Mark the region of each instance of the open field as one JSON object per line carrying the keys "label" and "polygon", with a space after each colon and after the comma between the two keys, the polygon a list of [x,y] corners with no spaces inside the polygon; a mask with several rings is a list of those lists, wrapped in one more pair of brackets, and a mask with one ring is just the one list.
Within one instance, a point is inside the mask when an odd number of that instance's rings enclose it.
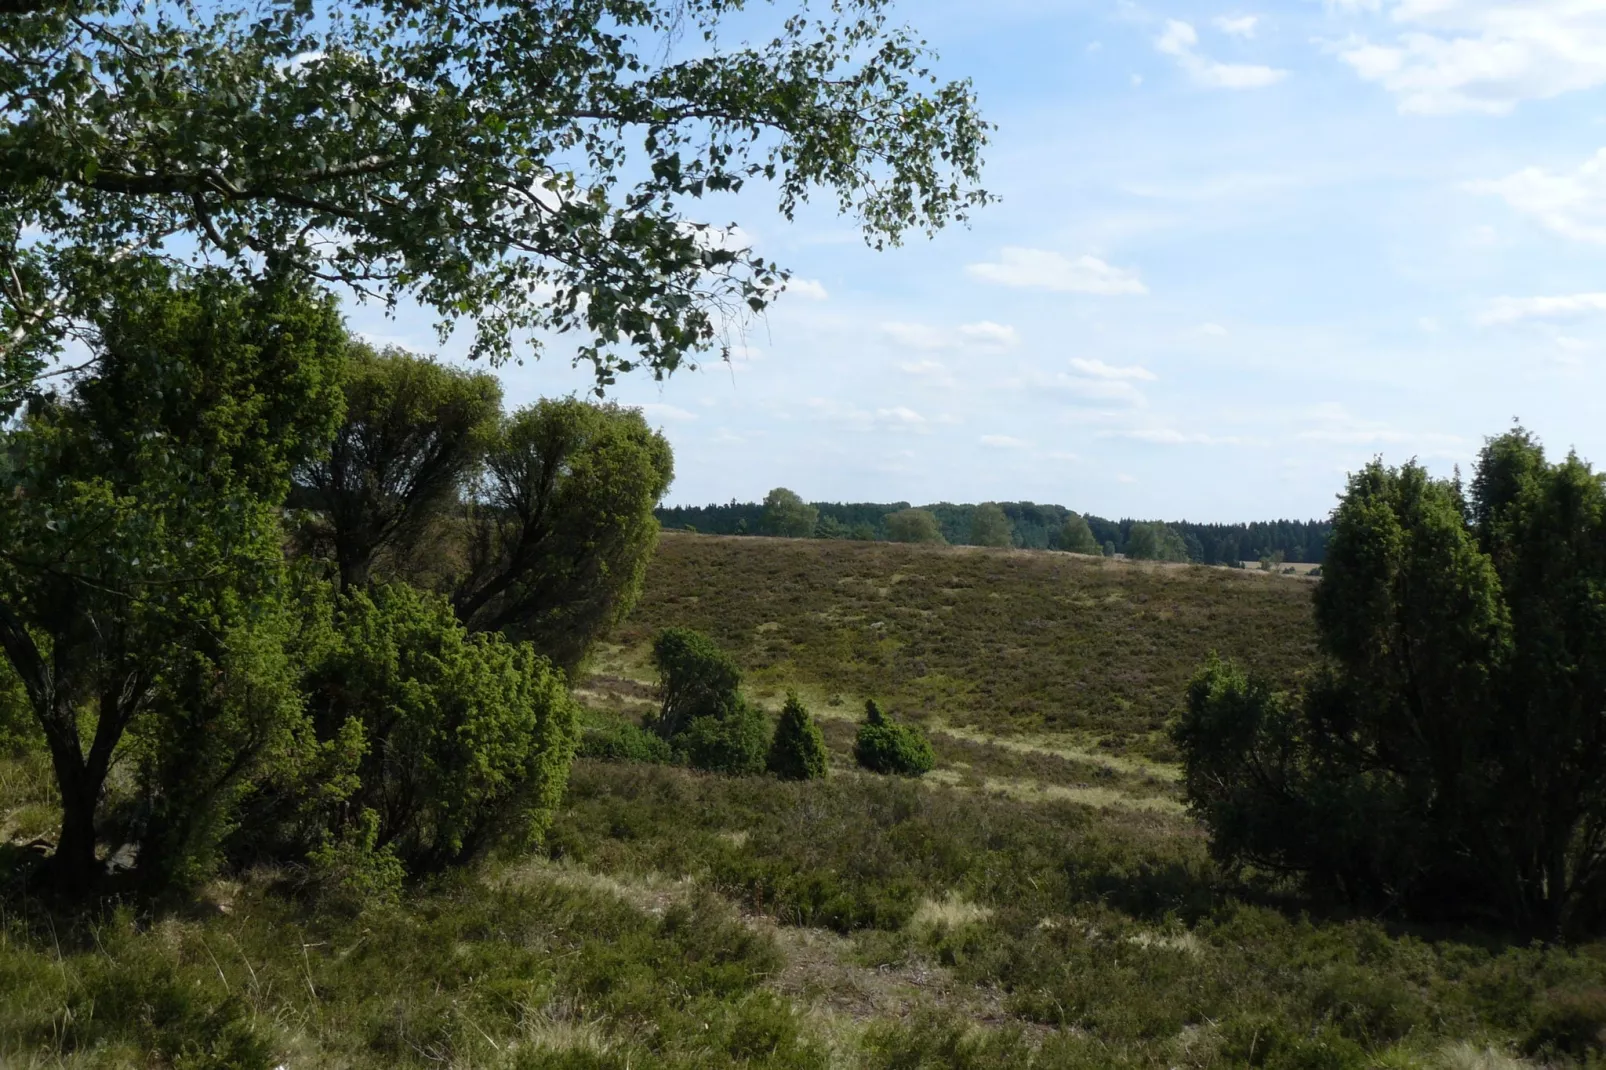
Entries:
{"label": "open field", "polygon": [[1073,737],[1115,753],[1153,750],[1155,734],[1178,704],[1188,679],[1211,650],[1240,659],[1278,680],[1291,683],[1312,658],[1311,581],[1255,571],[1129,562],[1051,552],[871,543],[664,534],[641,602],[612,645],[597,658],[592,687],[606,690],[612,677],[621,696],[651,677],[646,650],[658,628],[677,623],[707,632],[734,654],[748,674],[748,691],[774,705],[787,687],[797,687],[822,716],[858,716],[865,697],[875,696],[904,717],[1002,736],[1050,734],[1063,746]]}
{"label": "open field", "polygon": [[[1507,942],[1496,933],[1433,931],[1390,926],[1216,869],[1155,735],[1200,657],[1215,647],[1292,681],[1310,655],[1309,581],[1216,569],[1133,565],[1050,554],[667,536],[640,606],[579,689],[590,727],[634,719],[653,704],[644,645],[666,623],[706,628],[734,651],[767,705],[796,685],[821,717],[833,768],[824,782],[711,776],[663,765],[576,761],[564,806],[540,850],[357,907],[317,899],[294,871],[250,872],[179,903],[107,905],[85,917],[55,916],[14,885],[0,893],[0,1067],[184,1067],[799,1068],[1063,1070],[1262,1067],[1272,1070],[1500,1070],[1578,1064],[1606,1028],[1606,943],[1568,949]],[[850,758],[859,701],[871,693],[928,725],[938,768],[919,782],[865,775]],[[14,860],[32,835],[49,832],[55,804],[41,758],[0,759],[0,823]]]}

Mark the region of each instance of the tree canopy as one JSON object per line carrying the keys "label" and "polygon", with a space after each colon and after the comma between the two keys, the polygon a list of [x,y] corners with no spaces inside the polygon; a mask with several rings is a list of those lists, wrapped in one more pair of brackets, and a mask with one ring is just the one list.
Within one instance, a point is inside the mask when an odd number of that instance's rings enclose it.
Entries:
{"label": "tree canopy", "polygon": [[768,535],[801,538],[813,537],[819,511],[806,503],[794,492],[782,486],[770,490],[764,501],[759,530]]}
{"label": "tree canopy", "polygon": [[1013,526],[1001,507],[995,503],[990,502],[979,505],[972,516],[969,534],[970,545],[993,547],[1007,547],[1012,545],[1013,533]]}
{"label": "tree canopy", "polygon": [[113,272],[117,296],[94,310],[96,367],[62,394],[38,399],[2,439],[9,459],[0,501],[0,645],[21,679],[47,744],[62,798],[63,826],[54,861],[63,881],[87,890],[95,863],[98,809],[109,769],[127,731],[143,731],[155,747],[139,778],[158,833],[146,841],[140,864],[158,868],[176,863],[158,845],[195,845],[226,798],[290,745],[296,704],[279,641],[284,564],[279,516],[292,468],[327,439],[339,410],[339,369],[347,339],[331,304],[285,278],[245,287],[213,273],[181,281],[156,264],[141,262]]}
{"label": "tree canopy", "polygon": [[927,510],[911,508],[888,514],[884,520],[888,538],[892,541],[912,543],[944,543],[945,541],[934,515]]}
{"label": "tree canopy", "polygon": [[1353,477],[1338,509],[1315,609],[1326,669],[1299,695],[1277,695],[1230,665],[1212,664],[1196,680],[1176,736],[1185,756],[1187,797],[1212,830],[1214,848],[1222,858],[1305,874],[1313,883],[1372,906],[1398,906],[1422,916],[1484,917],[1543,934],[1596,931],[1606,919],[1606,585],[1606,480],[1574,455],[1551,463],[1533,438],[1520,429],[1491,440],[1482,452],[1469,499],[1458,481],[1433,479],[1415,463],[1394,469],[1375,462]]}
{"label": "tree canopy", "polygon": [[648,425],[639,410],[564,398],[540,401],[505,418],[490,443],[478,483],[466,494],[460,526],[466,545],[464,565],[454,585],[454,606],[470,629],[498,631],[529,642],[567,671],[578,667],[591,645],[635,605],[659,531],[652,511],[673,479],[673,458],[668,442]]}
{"label": "tree canopy", "polygon": [[735,226],[713,226],[698,201],[768,182],[785,217],[822,193],[856,220],[875,247],[961,219],[990,198],[977,184],[989,126],[979,117],[968,81],[939,82],[923,41],[889,19],[890,0],[842,0],[822,10],[803,5],[764,40],[731,44],[723,34],[746,0],[600,0],[459,5],[448,0],[269,0],[264,5],[13,0],[0,6],[0,260],[15,269],[0,287],[0,388],[12,399],[101,293],[103,268],[144,252],[183,257],[195,252],[240,274],[292,270],[393,305],[408,298],[435,312],[443,333],[464,319],[473,325],[472,355],[503,359],[556,333],[577,335],[576,358],[594,363],[599,389],[635,367],[662,377],[717,340],[729,316],[763,310],[786,284],[787,272],[743,245]]}
{"label": "tree canopy", "polygon": [[377,556],[409,552],[444,510],[455,507],[469,473],[478,465],[500,416],[501,388],[494,375],[468,372],[396,349],[379,352],[358,342],[349,350],[343,385],[345,416],[328,449],[301,465],[297,478],[312,492],[310,503],[328,527],[328,537],[343,588],[366,583]]}
{"label": "tree canopy", "polygon": [[1091,528],[1086,519],[1079,514],[1072,512],[1067,517],[1058,535],[1058,548],[1068,552],[1093,555],[1101,555],[1103,551],[1093,534]]}

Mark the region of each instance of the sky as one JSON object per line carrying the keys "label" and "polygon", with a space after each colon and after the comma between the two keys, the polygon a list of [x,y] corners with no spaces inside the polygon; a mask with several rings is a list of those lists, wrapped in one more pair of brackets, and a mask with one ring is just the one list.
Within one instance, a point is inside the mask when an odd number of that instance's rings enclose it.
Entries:
{"label": "sky", "polygon": [[[778,485],[816,501],[1042,501],[1104,516],[1224,522],[1326,516],[1350,473],[1378,455],[1391,464],[1416,458],[1440,475],[1471,466],[1484,439],[1520,420],[1552,450],[1606,462],[1606,0],[1267,0],[1251,3],[1112,0],[906,0],[897,11],[938,50],[943,77],[969,77],[995,131],[982,184],[1001,198],[961,227],[881,253],[865,247],[852,221],[812,207],[787,224],[761,199],[711,207],[711,222],[737,221],[755,249],[794,271],[792,289],[736,337],[736,357],[658,382],[626,376],[609,397],[641,408],[674,446],[677,473],[668,504],[756,500]],[[556,345],[541,360],[499,369],[510,405],[588,390],[592,377]],[[467,339],[438,344],[423,313],[350,306],[351,326],[375,338],[458,359]]]}

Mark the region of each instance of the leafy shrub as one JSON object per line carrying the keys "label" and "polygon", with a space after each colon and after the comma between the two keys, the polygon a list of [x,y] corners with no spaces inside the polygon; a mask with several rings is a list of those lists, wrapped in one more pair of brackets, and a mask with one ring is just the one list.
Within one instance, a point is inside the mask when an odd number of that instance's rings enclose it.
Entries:
{"label": "leafy shrub", "polygon": [[1527,1055],[1563,1055],[1581,1058],[1606,1052],[1606,989],[1592,989],[1580,992],[1554,993],[1544,1001],[1522,1046]]}
{"label": "leafy shrub", "polygon": [[887,718],[873,698],[866,704],[866,719],[858,730],[854,750],[855,759],[861,767],[876,773],[918,777],[930,771],[935,763],[935,755],[929,739],[917,728],[896,723]]}
{"label": "leafy shrub", "polygon": [[379,815],[376,847],[392,847],[411,870],[432,869],[480,855],[499,844],[517,846],[539,838],[561,796],[575,744],[575,711],[562,677],[526,645],[515,645],[497,635],[468,635],[445,599],[398,585],[344,594],[337,607],[333,640],[309,676],[309,699],[320,738],[331,739],[355,725],[365,745],[344,810],[353,815],[370,809]]}
{"label": "leafy shrub", "polygon": [[364,810],[354,824],[342,830],[338,837],[328,833],[324,842],[308,854],[309,884],[317,901],[323,906],[354,912],[369,904],[395,902],[400,894],[406,872],[392,845],[376,848],[379,826],[378,815],[371,810]]}
{"label": "leafy shrub", "polygon": [[587,728],[581,736],[577,756],[609,762],[671,763],[674,759],[674,751],[670,744],[653,732],[634,724],[619,723],[605,726]]}
{"label": "leafy shrub", "polygon": [[769,731],[768,721],[762,710],[739,697],[719,713],[696,717],[672,740],[674,749],[692,768],[731,775],[754,775],[764,771]]}
{"label": "leafy shrub", "polygon": [[823,778],[827,774],[828,756],[822,731],[813,720],[795,692],[789,692],[774,733],[766,763],[769,772],[783,779],[802,780]]}

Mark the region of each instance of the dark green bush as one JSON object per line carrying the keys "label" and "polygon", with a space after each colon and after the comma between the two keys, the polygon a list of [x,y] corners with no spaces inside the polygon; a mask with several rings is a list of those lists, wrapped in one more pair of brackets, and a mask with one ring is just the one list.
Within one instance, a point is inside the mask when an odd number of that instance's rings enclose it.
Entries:
{"label": "dark green bush", "polygon": [[1575,455],[1552,465],[1536,441],[1519,429],[1487,442],[1468,495],[1459,480],[1436,480],[1414,463],[1394,470],[1376,462],[1354,476],[1336,511],[1322,581],[1313,594],[1323,662],[1297,693],[1286,694],[1213,657],[1190,685],[1185,710],[1171,734],[1183,757],[1187,800],[1209,830],[1218,860],[1301,877],[1309,890],[1373,910],[1396,910],[1423,920],[1490,921],[1545,937],[1594,935],[1606,928],[1606,750],[1599,711],[1606,702],[1606,621],[1599,595],[1606,578],[1606,481]]}
{"label": "dark green bush", "polygon": [[653,645],[653,663],[659,674],[660,710],[650,725],[664,738],[669,740],[686,729],[694,719],[705,717],[724,718],[740,701],[741,672],[733,660],[705,635],[687,628],[666,628],[658,634]]}
{"label": "dark green bush", "polygon": [[768,720],[762,710],[738,697],[733,705],[727,707],[720,713],[693,718],[672,741],[675,752],[692,768],[731,775],[755,775],[764,771],[766,752],[770,731]]}
{"label": "dark green bush", "polygon": [[769,772],[783,779],[802,780],[823,778],[827,774],[828,756],[822,731],[811,717],[795,692],[789,692],[773,736],[766,764]]}
{"label": "dark green bush", "polygon": [[576,756],[609,762],[670,763],[674,761],[675,755],[672,746],[656,733],[634,724],[620,723],[586,728],[581,737]]}
{"label": "dark green bush", "polygon": [[896,723],[887,718],[873,698],[866,703],[866,719],[858,730],[854,750],[855,759],[861,767],[876,773],[918,777],[932,770],[936,758],[929,739],[917,728]]}

